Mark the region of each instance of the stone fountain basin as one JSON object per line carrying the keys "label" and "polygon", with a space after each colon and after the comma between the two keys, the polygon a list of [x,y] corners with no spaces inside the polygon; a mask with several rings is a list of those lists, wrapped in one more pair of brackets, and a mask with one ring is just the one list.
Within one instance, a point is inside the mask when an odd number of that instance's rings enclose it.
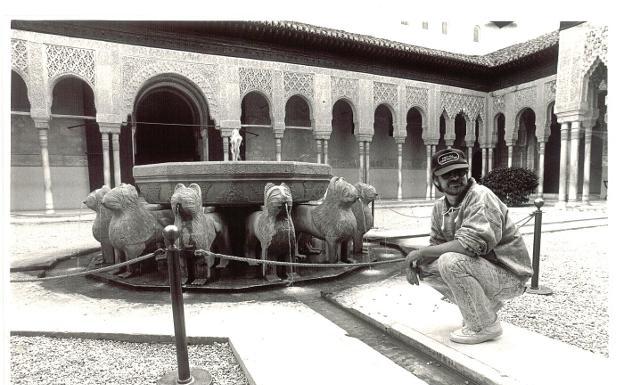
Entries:
{"label": "stone fountain basin", "polygon": [[134,166],[133,171],[135,182],[147,202],[155,204],[170,204],[170,199],[177,183],[185,184],[196,183],[201,187],[203,205],[220,205],[235,206],[264,204],[264,190],[266,183],[271,182],[277,184],[285,182],[291,190],[293,202],[302,203],[322,198],[332,176],[330,165],[289,161],[203,161],[199,162],[174,162]]}

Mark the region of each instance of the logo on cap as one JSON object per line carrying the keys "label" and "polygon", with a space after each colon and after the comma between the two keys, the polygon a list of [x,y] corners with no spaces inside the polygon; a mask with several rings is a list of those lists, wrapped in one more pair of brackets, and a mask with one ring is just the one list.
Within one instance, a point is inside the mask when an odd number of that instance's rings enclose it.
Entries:
{"label": "logo on cap", "polygon": [[441,166],[447,164],[447,163],[459,160],[459,154],[458,154],[454,152],[450,153],[444,154],[438,157],[438,164]]}

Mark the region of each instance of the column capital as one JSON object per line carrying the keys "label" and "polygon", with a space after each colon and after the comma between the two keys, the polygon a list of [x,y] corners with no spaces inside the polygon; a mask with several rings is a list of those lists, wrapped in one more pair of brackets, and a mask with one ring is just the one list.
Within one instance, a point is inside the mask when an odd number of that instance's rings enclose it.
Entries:
{"label": "column capital", "polygon": [[438,144],[438,139],[433,139],[429,138],[424,140],[424,144],[427,146],[434,146]]}
{"label": "column capital", "polygon": [[360,133],[355,135],[357,141],[369,142],[373,142],[372,141],[373,134],[368,134]]}
{"label": "column capital", "polygon": [[121,130],[121,126],[120,123],[102,122],[98,122],[99,129],[101,133],[106,133],[119,134]]}
{"label": "column capital", "polygon": [[218,126],[221,131],[229,131],[230,135],[224,135],[222,132],[222,136],[230,136],[232,130],[235,129],[240,129],[241,127],[241,121],[238,119],[234,120],[222,120],[220,121]]}
{"label": "column capital", "polygon": [[331,132],[313,132],[313,136],[315,140],[329,140],[331,135]]}
{"label": "column capital", "polygon": [[284,135],[285,130],[277,130],[277,129],[273,131],[275,139],[281,139],[285,136]]}
{"label": "column capital", "polygon": [[397,144],[404,144],[406,140],[406,137],[404,136],[398,136],[394,138]]}
{"label": "column capital", "polygon": [[39,130],[45,130],[49,129],[49,121],[48,119],[38,118],[33,118],[34,123],[36,128]]}

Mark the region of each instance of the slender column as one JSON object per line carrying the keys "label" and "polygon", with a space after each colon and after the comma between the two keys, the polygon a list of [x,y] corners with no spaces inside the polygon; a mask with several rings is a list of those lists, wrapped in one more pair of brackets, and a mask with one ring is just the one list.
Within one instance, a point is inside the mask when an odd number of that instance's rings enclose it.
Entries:
{"label": "slender column", "polygon": [[481,151],[481,178],[485,177],[486,173],[487,153],[487,148],[482,148]]}
{"label": "slender column", "polygon": [[365,142],[365,183],[369,184],[370,182],[370,142],[366,141],[368,142]]}
{"label": "slender column", "polygon": [[323,144],[323,140],[321,139],[316,139],[316,149],[317,159],[317,163],[320,164],[322,163],[322,158]]}
{"label": "slender column", "polygon": [[112,133],[112,140],[113,160],[114,174],[115,186],[121,185],[120,157],[119,133]]}
{"label": "slender column", "polygon": [[[136,153],[136,134],[137,126],[136,122],[133,121],[131,126],[132,132],[131,140],[132,144],[132,164],[135,165],[136,163],[135,159]],[[108,146],[107,148],[107,154],[108,152]],[[109,177],[109,182],[110,180],[110,175]],[[106,162],[107,162],[108,165],[108,159]]]}
{"label": "slender column", "polygon": [[445,139],[445,142],[447,146],[447,150],[448,149],[452,148],[452,146],[455,140],[454,138],[452,139]]}
{"label": "slender column", "polygon": [[467,151],[468,149],[467,158],[469,167],[468,170],[468,177],[469,179],[472,175],[472,160],[473,146],[472,144],[468,146]]}
{"label": "slender column", "polygon": [[45,120],[46,121],[35,121],[35,125],[38,130],[42,162],[43,175],[44,179],[44,194],[45,210],[46,214],[54,214],[54,208],[51,176],[48,146],[48,139],[49,121]]}
{"label": "slender column", "polygon": [[431,167],[432,147],[434,147],[430,145],[426,145],[426,189],[425,198],[428,200],[432,198],[432,186]]}
{"label": "slender column", "polygon": [[560,170],[558,198],[558,204],[565,204],[567,197],[567,185],[568,163],[568,156],[567,152],[568,148],[568,142],[570,130],[570,124],[566,122],[561,124],[560,133],[561,133],[560,156]]}
{"label": "slender column", "polygon": [[508,148],[508,166],[509,168],[512,167],[513,163],[513,145],[509,145]]}
{"label": "slender column", "polygon": [[570,146],[569,163],[568,198],[568,203],[578,201],[577,191],[578,175],[578,160],[579,150],[580,128],[580,121],[575,121],[571,123],[570,136]]}
{"label": "slender column", "polygon": [[397,157],[398,165],[398,177],[397,196],[397,200],[402,200],[402,144],[404,143],[397,143],[398,159]]}
{"label": "slender column", "polygon": [[591,169],[591,154],[592,132],[592,127],[588,125],[585,129],[585,138],[584,161],[584,168],[583,183],[582,200],[583,204],[589,204],[590,175]]}
{"label": "slender column", "polygon": [[329,164],[328,161],[328,139],[323,139],[323,146],[324,164]]}
{"label": "slender column", "polygon": [[538,197],[543,198],[544,180],[544,173],[545,151],[545,147],[546,143],[544,141],[540,141],[539,144],[539,155],[538,174],[538,178],[539,182],[538,187]]}
{"label": "slender column", "polygon": [[493,168],[493,156],[494,148],[487,148],[487,158],[488,168],[487,170],[488,172],[492,170]]}
{"label": "slender column", "polygon": [[101,132],[102,144],[103,167],[104,177],[104,181],[105,185],[111,187],[110,168],[110,161],[109,146],[110,148],[109,141],[109,132]]}
{"label": "slender column", "polygon": [[230,159],[229,148],[229,137],[225,136],[223,138],[222,136],[223,146],[223,157],[224,161],[226,161]]}
{"label": "slender column", "polygon": [[359,180],[360,182],[364,182],[365,176],[365,162],[364,155],[365,141],[360,141],[358,142],[359,154]]}
{"label": "slender column", "polygon": [[209,129],[205,128],[201,130],[201,134],[203,150],[203,160],[208,162],[209,158],[209,145],[208,130]]}
{"label": "slender column", "polygon": [[282,149],[282,142],[281,144],[282,139],[278,137],[275,138],[276,142],[276,161],[281,161]]}

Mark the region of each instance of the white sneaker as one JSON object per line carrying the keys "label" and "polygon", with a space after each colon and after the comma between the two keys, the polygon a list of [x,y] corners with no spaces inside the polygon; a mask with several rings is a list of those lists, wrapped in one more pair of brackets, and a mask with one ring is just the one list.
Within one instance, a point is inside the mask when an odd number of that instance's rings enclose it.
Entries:
{"label": "white sneaker", "polygon": [[502,335],[502,327],[499,320],[496,320],[495,322],[488,326],[477,332],[465,326],[460,329],[453,331],[450,335],[450,340],[457,343],[466,344],[476,344],[495,339],[496,338]]}

